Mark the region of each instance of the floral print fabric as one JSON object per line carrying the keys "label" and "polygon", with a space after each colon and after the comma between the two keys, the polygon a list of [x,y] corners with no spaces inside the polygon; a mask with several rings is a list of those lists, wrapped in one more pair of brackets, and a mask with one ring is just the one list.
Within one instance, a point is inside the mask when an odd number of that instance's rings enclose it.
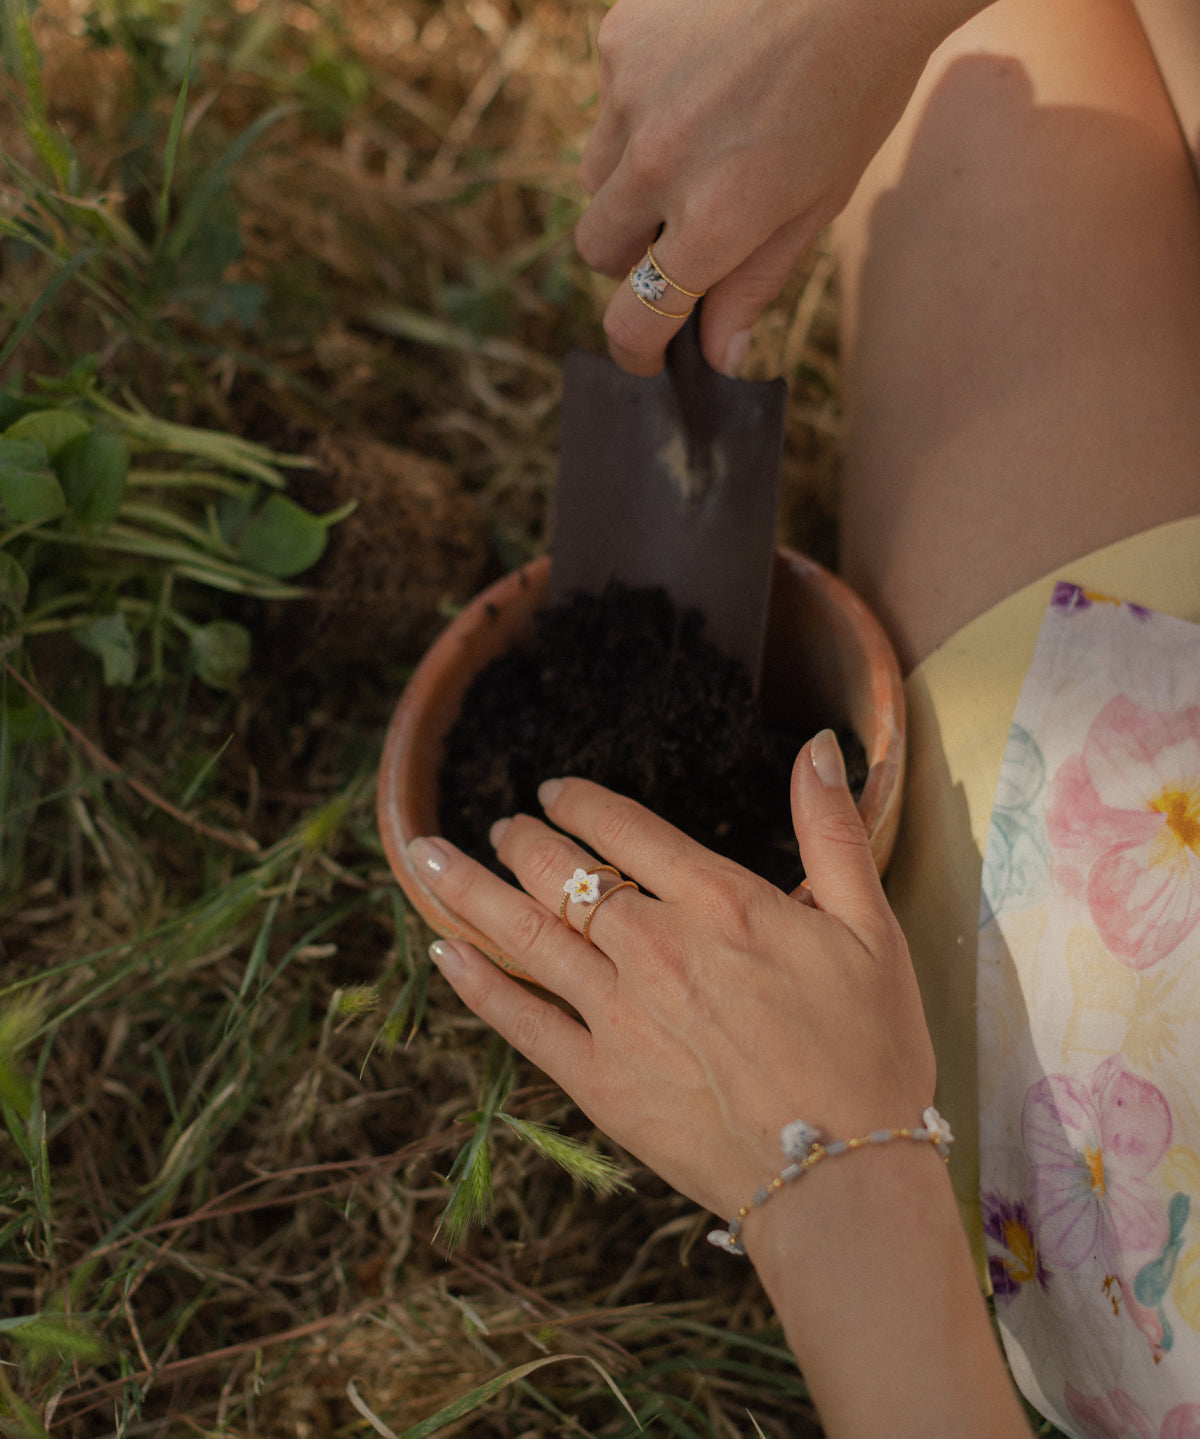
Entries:
{"label": "floral print fabric", "polygon": [[978,956],[978,1025],[983,1226],[998,1320],[1013,1372],[1029,1400],[1066,1433],[1092,1439],[1200,1439],[1200,627],[1059,583],[1053,595],[1013,720],[986,844]]}

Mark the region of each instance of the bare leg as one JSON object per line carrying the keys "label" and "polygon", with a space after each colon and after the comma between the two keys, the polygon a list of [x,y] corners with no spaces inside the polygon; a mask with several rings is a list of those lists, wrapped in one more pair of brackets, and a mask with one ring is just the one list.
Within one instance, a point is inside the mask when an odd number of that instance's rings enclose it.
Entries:
{"label": "bare leg", "polygon": [[1185,140],[1191,148],[1194,165],[1200,173],[1200,9],[1193,0],[1133,0],[1175,109]]}
{"label": "bare leg", "polygon": [[906,115],[868,173],[840,224],[851,427],[843,522],[843,567],[849,579],[880,612],[909,666],[987,606],[1060,563],[1157,523],[1200,510],[1200,197],[1180,130],[1130,0],[997,0],[936,54]]}

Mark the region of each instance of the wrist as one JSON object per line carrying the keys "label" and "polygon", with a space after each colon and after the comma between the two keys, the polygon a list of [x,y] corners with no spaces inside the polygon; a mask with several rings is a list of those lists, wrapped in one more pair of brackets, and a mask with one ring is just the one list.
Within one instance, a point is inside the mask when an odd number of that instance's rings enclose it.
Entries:
{"label": "wrist", "polygon": [[822,1164],[748,1217],[744,1232],[745,1247],[774,1306],[830,1436],[878,1435],[881,1415],[888,1416],[888,1435],[932,1439],[969,1433],[978,1439],[1029,1434],[987,1316],[944,1162],[930,1145],[893,1144],[866,1149]]}
{"label": "wrist", "polygon": [[[953,1239],[960,1226],[945,1161],[930,1144],[897,1143],[869,1147],[826,1160],[747,1217],[742,1236],[746,1251],[769,1292],[790,1282],[800,1266],[815,1279],[852,1273],[859,1265],[865,1239],[869,1248],[881,1247],[891,1241],[917,1241],[918,1247],[938,1247]],[[806,1284],[803,1299],[811,1296],[812,1286]]]}

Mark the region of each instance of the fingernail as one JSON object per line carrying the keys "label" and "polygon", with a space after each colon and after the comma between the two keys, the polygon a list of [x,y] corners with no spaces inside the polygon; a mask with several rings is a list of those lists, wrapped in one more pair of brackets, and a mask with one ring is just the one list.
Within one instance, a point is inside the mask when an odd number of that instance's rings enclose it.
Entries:
{"label": "fingernail", "polygon": [[489,838],[490,842],[494,848],[498,848],[504,834],[512,823],[511,818],[506,817],[499,820],[494,823],[489,832]]}
{"label": "fingernail", "polygon": [[429,951],[430,958],[447,979],[452,980],[461,975],[465,967],[465,962],[460,950],[454,945],[441,939],[431,944]]}
{"label": "fingernail", "polygon": [[539,800],[543,807],[547,809],[555,802],[563,788],[564,781],[560,779],[550,779],[545,781],[539,786],[538,793]]}
{"label": "fingernail", "polygon": [[813,766],[822,784],[828,787],[846,786],[846,777],[843,759],[835,734],[831,729],[824,729],[813,738],[810,745],[810,754]]}
{"label": "fingernail", "polygon": [[726,376],[737,377],[748,355],[751,339],[751,330],[745,329],[734,333],[727,343],[722,361],[717,368]]}
{"label": "fingernail", "polygon": [[409,859],[415,868],[431,876],[440,876],[445,873],[452,857],[446,846],[436,839],[421,837],[410,842],[407,851]]}

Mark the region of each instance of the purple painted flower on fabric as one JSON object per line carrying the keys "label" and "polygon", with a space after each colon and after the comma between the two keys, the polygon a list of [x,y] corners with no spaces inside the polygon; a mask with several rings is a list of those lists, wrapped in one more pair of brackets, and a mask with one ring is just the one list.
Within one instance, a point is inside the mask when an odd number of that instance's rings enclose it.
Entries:
{"label": "purple painted flower on fabric", "polygon": [[1057,581],[1050,602],[1051,607],[1069,614],[1089,609],[1098,604],[1103,604],[1125,608],[1138,619],[1147,620],[1152,617],[1153,612],[1142,606],[1119,600],[1096,591],[1087,590],[1069,581]]}
{"label": "purple painted flower on fabric", "polygon": [[1045,828],[1055,852],[1054,880],[1061,892],[1085,902],[1102,941],[1115,956],[1134,970],[1146,969],[1172,953],[1200,924],[1200,706],[1164,711],[1143,708],[1122,694],[1106,704],[1090,725],[1081,753],[1064,762],[1051,781]]}
{"label": "purple painted flower on fabric", "polygon": [[1168,1105],[1159,1088],[1131,1073],[1119,1053],[1100,1063],[1087,1084],[1067,1075],[1044,1076],[1027,1090],[1022,1111],[1022,1138],[1029,1165],[1029,1206],[1042,1251],[1051,1265],[1072,1269],[1095,1257],[1104,1264],[1106,1273],[1125,1279],[1136,1268],[1133,1257],[1160,1254],[1170,1230],[1165,1206],[1146,1178],[1164,1156],[1171,1139],[1172,1123]]}
{"label": "purple painted flower on fabric", "polygon": [[1043,1291],[1048,1289],[1050,1276],[1037,1245],[1027,1205],[1022,1200],[1012,1201],[995,1192],[982,1196],[983,1227],[985,1235],[999,1247],[1000,1253],[988,1252],[988,1265],[993,1291],[998,1301],[1009,1302],[1027,1285],[1037,1282]]}

